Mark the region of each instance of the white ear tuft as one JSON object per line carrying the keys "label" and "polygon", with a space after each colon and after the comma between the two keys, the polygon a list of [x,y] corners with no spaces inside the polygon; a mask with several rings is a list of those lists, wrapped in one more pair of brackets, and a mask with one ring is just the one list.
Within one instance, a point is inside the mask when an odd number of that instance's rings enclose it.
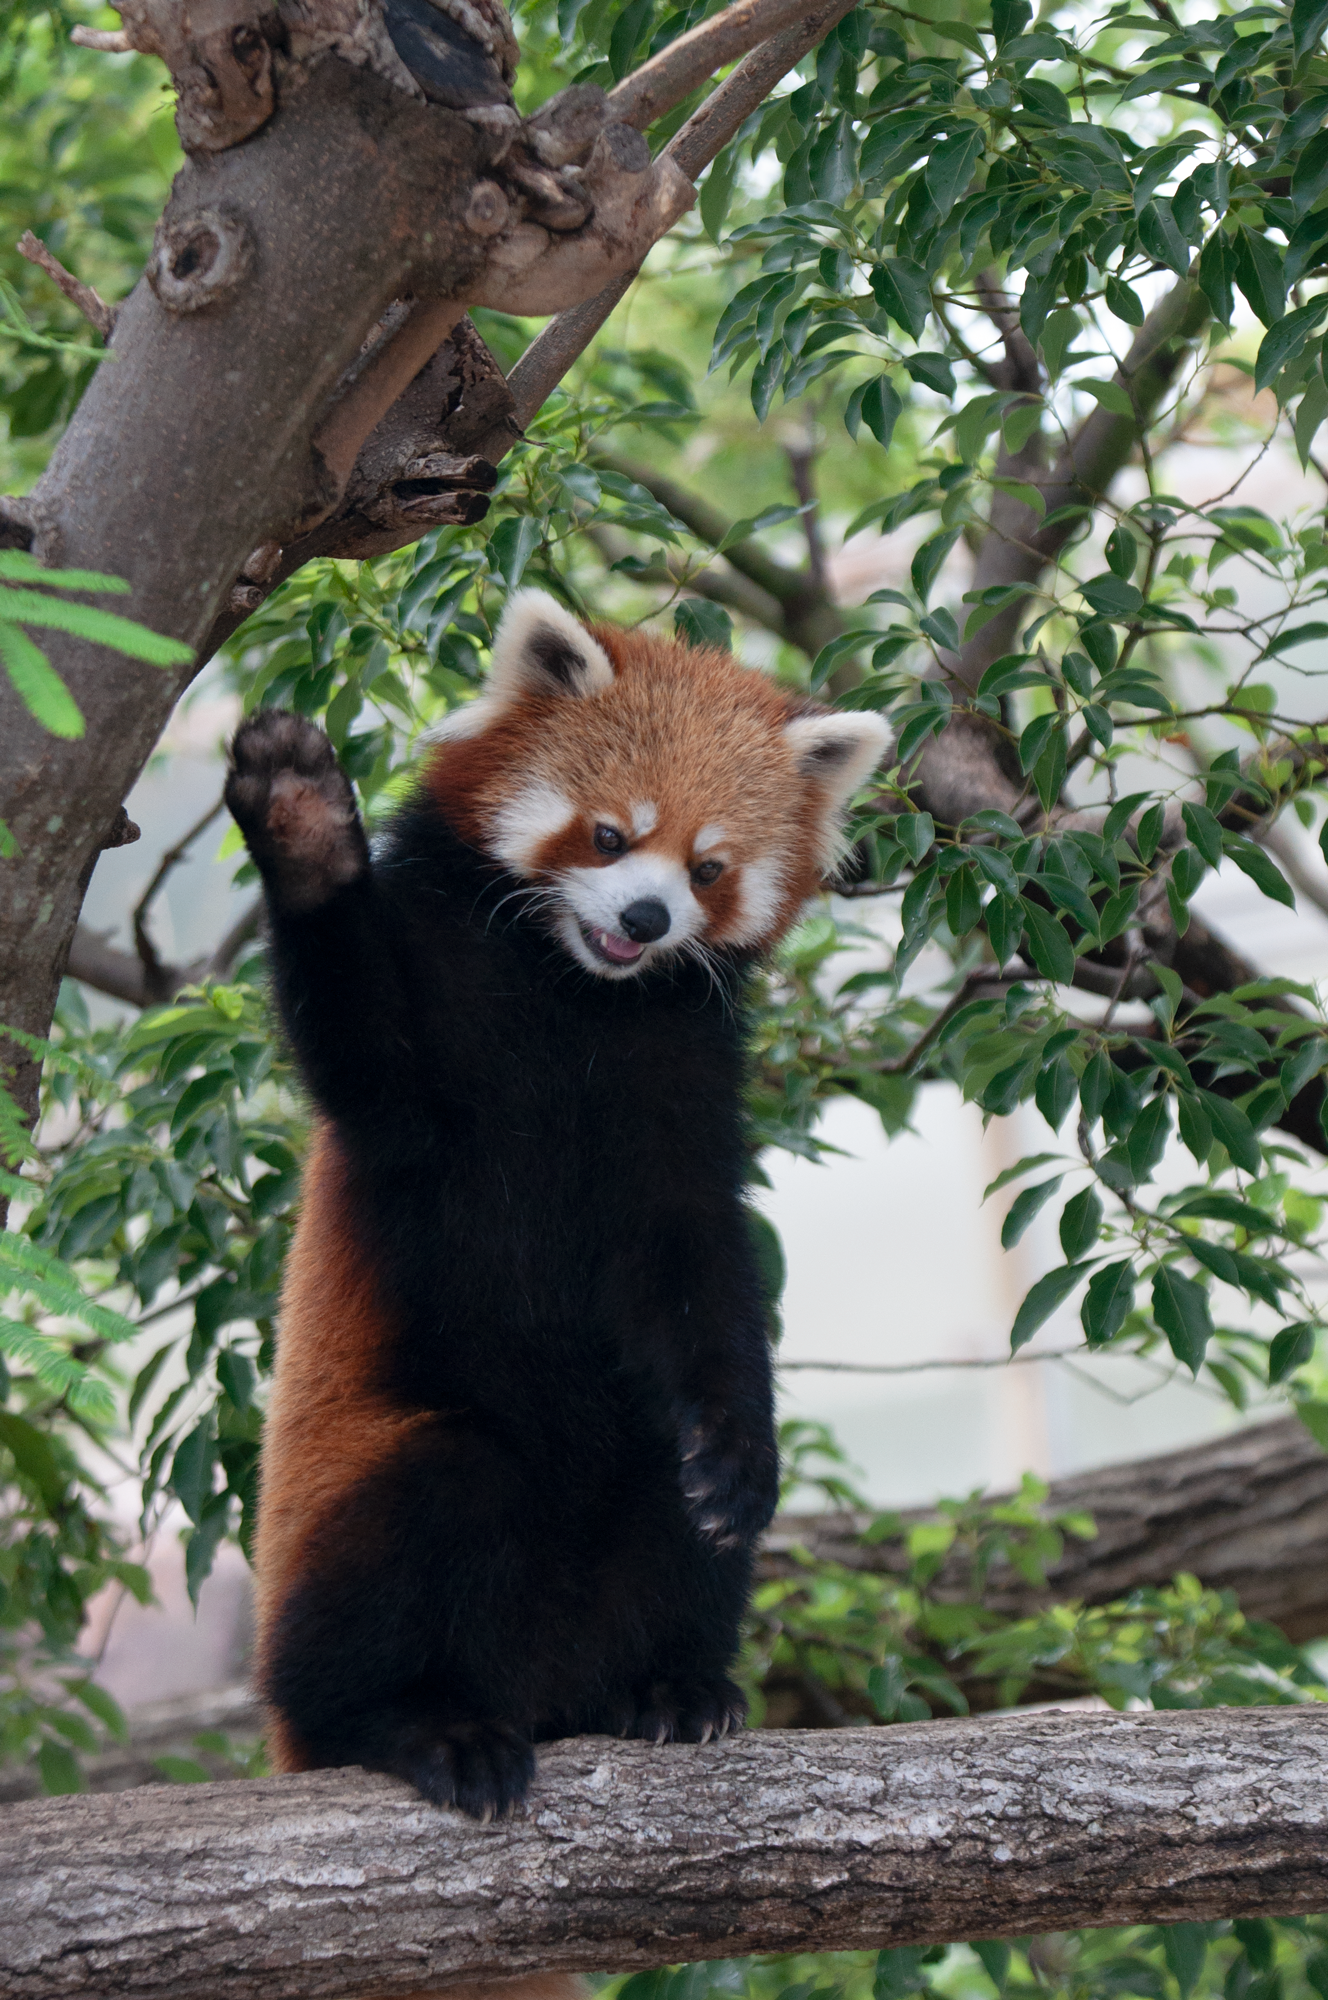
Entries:
{"label": "white ear tuft", "polygon": [[890,741],[891,731],[880,716],[863,710],[794,716],[785,726],[784,733],[800,773],[814,783],[819,795],[822,866],[832,868],[840,854],[839,820],[849,800],[877,767]]}
{"label": "white ear tuft", "polygon": [[517,592],[508,602],[494,639],[487,695],[504,706],[527,692],[559,693],[583,699],[603,692],[613,685],[614,673],[607,655],[572,614],[547,592],[532,588]]}

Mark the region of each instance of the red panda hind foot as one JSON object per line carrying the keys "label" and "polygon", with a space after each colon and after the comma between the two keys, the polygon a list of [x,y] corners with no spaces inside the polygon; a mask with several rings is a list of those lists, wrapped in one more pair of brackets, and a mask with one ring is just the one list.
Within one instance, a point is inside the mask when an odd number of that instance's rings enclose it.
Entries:
{"label": "red panda hind foot", "polygon": [[626,1737],[662,1744],[672,1742],[708,1743],[743,1729],[748,1706],[739,1688],[723,1676],[710,1683],[659,1682],[646,1691],[641,1707],[623,1732]]}
{"label": "red panda hind foot", "polygon": [[496,1722],[472,1721],[416,1730],[385,1767],[409,1782],[430,1802],[442,1807],[454,1807],[484,1824],[507,1816],[523,1801],[535,1772],[535,1758],[529,1737],[511,1726]]}
{"label": "red panda hind foot", "polygon": [[225,799],[272,891],[286,908],[299,913],[319,907],[342,887],[367,873],[370,857],[352,789],[324,732],[306,718],[277,709],[262,709],[243,722],[232,744]]}

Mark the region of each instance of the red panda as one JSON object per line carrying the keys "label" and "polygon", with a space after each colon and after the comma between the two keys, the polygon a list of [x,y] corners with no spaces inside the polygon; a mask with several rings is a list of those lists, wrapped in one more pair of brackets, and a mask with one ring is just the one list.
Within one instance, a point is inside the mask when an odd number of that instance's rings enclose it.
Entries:
{"label": "red panda", "polygon": [[745,1705],[730,1677],[757,1539],[775,1507],[778,1473],[765,1311],[745,1202],[743,973],[783,935],[838,853],[843,809],[885,749],[879,718],[819,710],[718,651],[575,619],[543,592],[515,595],[498,629],[486,692],[448,718],[427,754],[416,791],[372,855],[327,737],[302,717],[260,709],[236,733],[226,797],[266,883],[275,992],[318,1117],[285,1288],[260,1487],[258,1676],[280,1770],[358,1763],[405,1777],[430,1799],[487,1819],[521,1801],[538,1741],[583,1731],[702,1742],[740,1725]]}

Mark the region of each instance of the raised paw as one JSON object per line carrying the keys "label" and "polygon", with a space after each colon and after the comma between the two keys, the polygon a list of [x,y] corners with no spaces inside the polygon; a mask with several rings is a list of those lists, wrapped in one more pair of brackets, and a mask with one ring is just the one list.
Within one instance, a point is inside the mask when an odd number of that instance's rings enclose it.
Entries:
{"label": "raised paw", "polygon": [[294,910],[311,910],[368,869],[368,849],[350,785],[324,732],[305,718],[281,710],[264,708],[245,720],[232,743],[225,798],[270,891],[280,903]]}
{"label": "raised paw", "polygon": [[712,1682],[657,1682],[644,1692],[639,1709],[623,1733],[628,1736],[661,1744],[674,1741],[705,1743],[743,1728],[748,1706],[739,1689],[724,1676]]}
{"label": "raised paw", "polygon": [[413,1783],[425,1798],[440,1806],[453,1806],[484,1824],[507,1815],[523,1800],[535,1772],[534,1754],[529,1738],[508,1725],[494,1722],[469,1722],[442,1726],[392,1764],[395,1771]]}
{"label": "raised paw", "polygon": [[732,1435],[724,1425],[699,1421],[686,1426],[681,1437],[680,1483],[689,1516],[699,1536],[718,1551],[731,1552],[750,1546],[772,1518],[778,1497],[778,1460],[773,1440],[744,1438]]}

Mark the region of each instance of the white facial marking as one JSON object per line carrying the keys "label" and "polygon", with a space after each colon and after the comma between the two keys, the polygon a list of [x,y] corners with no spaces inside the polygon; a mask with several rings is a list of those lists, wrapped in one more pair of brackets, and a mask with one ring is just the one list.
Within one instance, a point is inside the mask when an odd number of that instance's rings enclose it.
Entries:
{"label": "white facial marking", "polygon": [[737,943],[753,943],[768,935],[773,928],[782,905],[784,890],[784,870],[782,856],[772,855],[759,858],[743,866],[739,875],[739,905],[738,928],[731,934],[731,941]]}
{"label": "white facial marking", "polygon": [[[705,929],[705,914],[692,892],[688,871],[675,859],[656,852],[632,853],[608,867],[573,867],[559,872],[554,878],[569,908],[556,926],[557,936],[576,961],[603,978],[626,979],[698,936]],[[604,932],[624,938],[620,913],[636,901],[656,900],[664,904],[670,915],[670,928],[660,939],[646,944],[639,958],[627,965],[613,966],[605,963],[586,943],[581,927],[593,934]]]}
{"label": "white facial marking", "polygon": [[631,806],[631,823],[634,836],[638,839],[643,839],[654,830],[658,822],[658,807],[652,802],[647,801]]}
{"label": "white facial marking", "polygon": [[555,787],[543,780],[534,780],[504,803],[493,816],[490,836],[492,854],[517,873],[528,875],[534,872],[535,855],[548,839],[565,830],[575,817],[576,809],[571,801]]}
{"label": "white facial marking", "polygon": [[694,843],[694,852],[698,855],[704,855],[709,849],[720,846],[726,839],[724,828],[717,824],[711,823],[702,827],[697,834]]}

